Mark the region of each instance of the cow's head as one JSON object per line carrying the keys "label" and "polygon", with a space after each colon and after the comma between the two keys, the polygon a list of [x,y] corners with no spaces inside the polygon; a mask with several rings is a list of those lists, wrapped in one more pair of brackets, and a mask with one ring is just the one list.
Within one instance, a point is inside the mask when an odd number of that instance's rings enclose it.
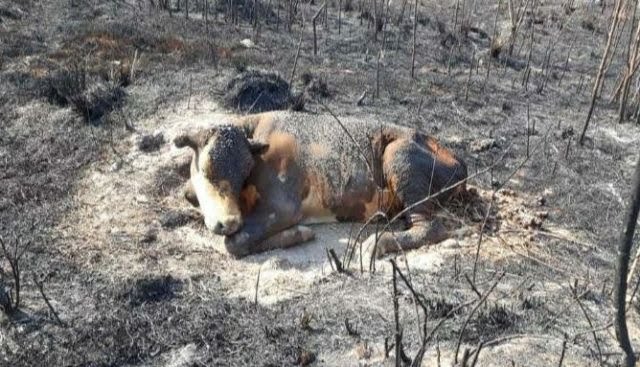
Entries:
{"label": "cow's head", "polygon": [[179,148],[186,147],[192,148],[194,152],[191,165],[191,181],[204,217],[205,225],[217,234],[224,235],[231,235],[238,231],[243,225],[242,215],[239,202],[240,193],[254,165],[254,155],[260,155],[268,149],[268,145],[249,139],[241,127],[230,125],[222,125],[217,127],[179,135],[174,140],[175,146]]}

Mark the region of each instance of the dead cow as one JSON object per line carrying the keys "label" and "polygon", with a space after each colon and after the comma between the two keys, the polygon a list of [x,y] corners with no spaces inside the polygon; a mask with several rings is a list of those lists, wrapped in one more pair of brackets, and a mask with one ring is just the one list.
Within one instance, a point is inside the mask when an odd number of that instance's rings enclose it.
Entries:
{"label": "dead cow", "polygon": [[[377,255],[392,251],[413,249],[428,243],[436,243],[446,238],[447,232],[431,218],[437,204],[432,201],[410,207],[426,197],[466,179],[467,173],[466,165],[450,151],[439,145],[435,139],[413,129],[370,121],[345,118],[341,120],[350,132],[346,133],[331,116],[283,112],[270,112],[240,117],[229,117],[229,121],[209,129],[202,129],[177,136],[173,143],[178,147],[191,147],[194,152],[191,167],[191,177],[184,195],[193,205],[200,206],[206,226],[217,234],[225,236],[225,246],[229,253],[240,256],[278,248],[285,248],[313,239],[314,233],[305,224],[331,221],[365,221],[380,209],[391,216],[410,206],[406,214],[407,230],[383,234],[378,238]],[[463,183],[437,197],[441,202],[466,191]],[[376,241],[373,234],[365,243],[371,245]]]}

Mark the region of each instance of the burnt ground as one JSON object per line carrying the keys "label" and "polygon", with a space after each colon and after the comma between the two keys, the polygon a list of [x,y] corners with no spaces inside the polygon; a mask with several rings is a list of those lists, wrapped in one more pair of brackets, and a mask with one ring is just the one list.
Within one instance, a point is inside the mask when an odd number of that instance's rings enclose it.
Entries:
{"label": "burnt ground", "polygon": [[[184,9],[162,10],[141,1],[65,0],[46,1],[0,1],[0,234],[7,245],[24,247],[21,310],[1,316],[0,359],[5,365],[133,365],[394,365],[394,349],[385,357],[385,345],[394,344],[393,284],[387,259],[378,263],[377,272],[361,271],[357,259],[351,265],[352,276],[332,272],[323,250],[334,247],[342,257],[350,225],[319,227],[317,243],[236,261],[218,250],[193,211],[180,199],[181,169],[186,157],[169,146],[171,132],[180,124],[204,123],[221,116],[226,83],[240,71],[253,68],[279,72],[289,82],[301,34],[302,40],[292,88],[297,95],[311,79],[316,87],[307,89],[306,113],[322,113],[326,106],[339,115],[352,115],[419,128],[440,138],[466,160],[471,173],[494,167],[470,181],[484,199],[471,208],[443,213],[462,228],[453,240],[396,258],[427,308],[427,332],[443,321],[427,347],[423,365],[451,364],[459,337],[464,350],[485,343],[476,365],[556,366],[566,339],[565,366],[614,365],[622,358],[610,325],[614,311],[611,298],[616,244],[638,147],[640,131],[634,123],[617,124],[616,106],[608,101],[622,63],[612,64],[584,147],[577,146],[612,9],[587,2],[545,2],[526,12],[511,58],[504,49],[494,59],[487,35],[503,45],[509,19],[506,2],[475,1],[457,16],[480,31],[454,32],[456,2],[421,1],[418,12],[415,79],[410,77],[413,11],[410,4],[391,3],[387,25],[375,36],[371,4],[344,0],[338,33],[338,2],[329,2],[327,14],[317,17],[318,54],[314,57],[311,19],[322,4],[302,2],[289,31],[288,3],[260,1],[258,27],[252,26],[252,2],[239,2],[237,25],[222,1],[211,6],[208,27],[203,20],[200,1],[190,1],[190,20],[185,20]],[[419,350],[422,314],[407,287],[399,283],[399,316],[406,354],[412,359]],[[508,190],[500,193],[488,219],[477,264],[475,288],[483,295],[504,272],[487,302],[468,318],[479,297],[464,277],[472,277],[482,213],[493,185],[505,182]],[[633,299],[629,314],[632,342],[640,346],[639,302]],[[44,291],[63,324],[58,323],[33,280],[44,280]],[[5,257],[0,264],[4,286],[15,287]],[[530,63],[527,69],[531,29],[534,35]],[[579,303],[571,295],[576,284]],[[526,160],[528,134],[531,158]]]}

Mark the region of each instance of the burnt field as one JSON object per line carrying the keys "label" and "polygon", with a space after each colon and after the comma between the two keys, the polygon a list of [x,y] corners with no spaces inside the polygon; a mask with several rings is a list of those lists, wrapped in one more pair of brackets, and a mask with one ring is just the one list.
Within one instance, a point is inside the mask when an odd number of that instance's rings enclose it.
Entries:
{"label": "burnt field", "polygon": [[[629,99],[621,123],[617,95],[637,21],[632,2],[625,7],[603,74],[602,85],[583,144],[579,143],[615,10],[614,3],[543,1],[305,1],[254,0],[214,1],[0,0],[0,238],[3,244],[0,261],[0,366],[275,366],[288,365],[345,366],[414,365],[519,366],[619,366],[624,357],[614,334],[613,283],[618,243],[640,141],[638,80],[630,78]],[[456,228],[451,238],[439,244],[372,261],[366,251],[349,256],[360,223],[314,225],[315,241],[297,247],[235,259],[221,251],[221,240],[204,227],[201,216],[181,196],[191,153],[174,148],[170,142],[178,129],[215,122],[228,113],[261,109],[292,109],[304,114],[334,114],[414,127],[434,136],[467,162],[474,202],[440,211],[439,216]],[[640,301],[630,295],[627,316],[632,345],[640,349]],[[250,79],[264,71],[277,74],[259,89],[243,88],[242,78]],[[640,276],[631,272],[629,290],[635,290]],[[270,103],[245,103],[268,95]],[[325,123],[341,127],[328,116]]]}

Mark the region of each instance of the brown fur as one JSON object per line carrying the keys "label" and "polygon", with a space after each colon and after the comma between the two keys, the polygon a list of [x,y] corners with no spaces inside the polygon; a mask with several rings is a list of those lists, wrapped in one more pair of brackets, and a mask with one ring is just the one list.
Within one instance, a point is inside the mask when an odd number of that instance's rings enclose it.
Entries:
{"label": "brown fur", "polygon": [[255,207],[260,197],[260,195],[255,185],[248,185],[240,192],[240,206],[242,213],[246,215],[251,213]]}
{"label": "brown fur", "polygon": [[328,188],[325,181],[320,177],[311,172],[306,175],[303,187],[302,202],[302,209],[304,217],[321,217],[333,214],[328,208],[327,199],[329,196]]}
{"label": "brown fur", "polygon": [[441,146],[437,140],[431,137],[427,137],[426,141],[426,145],[429,150],[435,155],[436,159],[443,164],[447,165],[451,167],[455,166],[459,162],[450,151]]}
{"label": "brown fur", "polygon": [[364,203],[365,209],[364,214],[362,220],[366,219],[372,216],[377,212],[380,211],[384,213],[396,213],[400,211],[401,203],[398,199],[394,192],[390,188],[380,190],[376,191],[373,196],[369,201]]}
{"label": "brown fur", "polygon": [[311,154],[315,157],[319,158],[326,157],[329,153],[329,149],[325,144],[319,143],[311,143],[309,147],[309,150]]}
{"label": "brown fur", "polygon": [[293,135],[286,133],[273,132],[267,141],[269,148],[267,152],[262,157],[262,159],[273,167],[278,173],[282,173],[286,172],[291,161],[294,160],[297,154],[297,146],[295,138]]}

